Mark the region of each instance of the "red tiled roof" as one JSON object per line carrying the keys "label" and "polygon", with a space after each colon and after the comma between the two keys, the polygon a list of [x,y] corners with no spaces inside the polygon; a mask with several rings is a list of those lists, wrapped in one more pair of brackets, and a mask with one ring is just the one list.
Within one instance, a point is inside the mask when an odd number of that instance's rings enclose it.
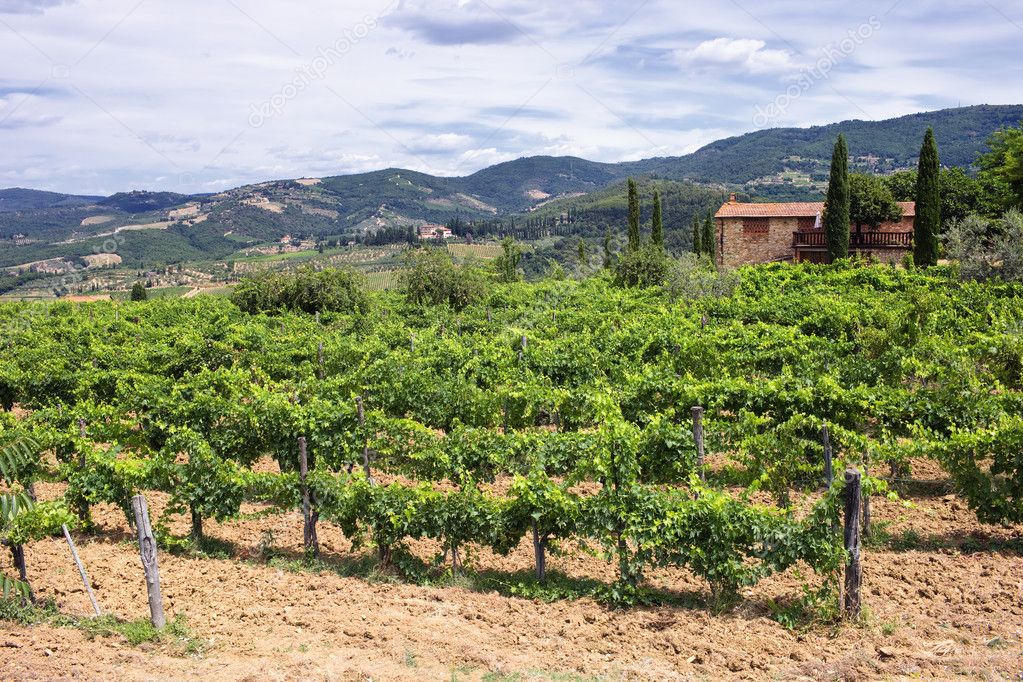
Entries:
{"label": "red tiled roof", "polygon": [[[815,217],[824,212],[824,202],[756,203],[746,203],[734,201],[728,201],[722,205],[714,217],[719,218],[750,217]],[[915,217],[915,202],[898,202],[903,210],[904,217]]]}

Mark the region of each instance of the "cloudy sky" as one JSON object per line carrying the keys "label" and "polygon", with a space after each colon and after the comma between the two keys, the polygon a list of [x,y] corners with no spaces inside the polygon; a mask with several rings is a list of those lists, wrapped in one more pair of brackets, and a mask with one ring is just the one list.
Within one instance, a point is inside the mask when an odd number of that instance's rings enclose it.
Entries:
{"label": "cloudy sky", "polygon": [[396,166],[447,175],[464,175],[497,162],[532,154],[571,155],[610,162],[686,153],[716,139],[766,127],[821,124],[850,118],[879,119],[950,106],[1023,102],[1023,0],[887,0],[876,2],[621,0],[306,0],[294,3],[261,0],[0,0],[0,185],[100,194],[136,188],[208,192],[257,180],[350,173]]}

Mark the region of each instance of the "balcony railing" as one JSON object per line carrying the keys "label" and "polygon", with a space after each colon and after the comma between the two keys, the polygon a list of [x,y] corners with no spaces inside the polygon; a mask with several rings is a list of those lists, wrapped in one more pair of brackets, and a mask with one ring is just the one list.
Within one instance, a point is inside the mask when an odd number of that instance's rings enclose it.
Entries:
{"label": "balcony railing", "polygon": [[[863,231],[859,232],[853,231],[850,236],[850,248],[908,248],[912,246],[912,232],[873,231]],[[826,246],[825,234],[823,230],[816,230],[812,231],[797,231],[793,233],[793,247],[818,247],[822,248]]]}

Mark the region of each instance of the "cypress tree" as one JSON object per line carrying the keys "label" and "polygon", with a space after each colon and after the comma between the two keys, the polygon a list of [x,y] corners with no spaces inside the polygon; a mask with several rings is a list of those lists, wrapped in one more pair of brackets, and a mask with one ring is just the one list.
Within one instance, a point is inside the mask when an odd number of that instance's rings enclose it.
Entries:
{"label": "cypress tree", "polygon": [[612,236],[610,227],[606,228],[603,240],[603,268],[608,269],[612,267],[613,255],[611,250]]}
{"label": "cypress tree", "polygon": [[637,186],[634,180],[630,178],[628,181],[628,240],[627,247],[630,252],[638,251],[640,246],[640,209]]}
{"label": "cypress tree", "polygon": [[694,215],[692,220],[693,242],[693,253],[698,256],[703,255],[703,246],[702,242],[703,232],[703,227],[697,215]]}
{"label": "cypress tree", "polygon": [[655,189],[653,200],[653,210],[651,240],[655,246],[664,247],[664,237],[662,207],[659,192]]}
{"label": "cypress tree", "polygon": [[831,165],[829,183],[823,220],[829,262],[849,256],[851,198],[848,173],[848,150],[844,136],[840,133],[835,145]]}
{"label": "cypress tree", "polygon": [[714,218],[712,213],[709,213],[703,223],[702,246],[705,253],[709,256],[712,261],[716,261],[717,249],[716,231]]}
{"label": "cypress tree", "polygon": [[140,282],[135,282],[131,290],[130,297],[130,301],[146,301],[148,298],[148,293],[144,285]]}
{"label": "cypress tree", "polygon": [[939,186],[940,163],[938,150],[932,127],[927,129],[920,154],[916,190],[916,214],[914,220],[914,263],[920,267],[936,265],[938,257],[938,233],[941,221],[941,198]]}

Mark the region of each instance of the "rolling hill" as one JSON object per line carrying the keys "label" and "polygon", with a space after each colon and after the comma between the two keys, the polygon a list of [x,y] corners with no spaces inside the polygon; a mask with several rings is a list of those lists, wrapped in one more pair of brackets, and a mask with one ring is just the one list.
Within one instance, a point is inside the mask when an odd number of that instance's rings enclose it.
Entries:
{"label": "rolling hill", "polygon": [[0,190],[0,268],[61,256],[75,258],[95,252],[112,237],[119,241],[118,253],[131,263],[174,262],[195,258],[222,259],[245,247],[288,239],[347,240],[389,228],[461,218],[476,221],[558,214],[564,211],[590,216],[588,228],[621,220],[623,205],[618,184],[630,176],[682,183],[663,187],[669,207],[676,200],[682,223],[731,188],[761,197],[818,198],[825,182],[833,142],[839,131],[848,137],[854,169],[885,173],[914,165],[920,141],[927,126],[934,126],[945,165],[968,167],[986,147],[986,141],[994,131],[1023,121],[1023,105],[982,106],[921,113],[884,121],[848,121],[824,126],[763,130],[714,142],[688,155],[622,163],[601,163],[573,157],[530,157],[495,165],[464,177],[441,177],[395,168],[360,174],[263,182],[209,195],[185,195],[166,192],[123,192],[109,197],[79,196],[18,188]]}

